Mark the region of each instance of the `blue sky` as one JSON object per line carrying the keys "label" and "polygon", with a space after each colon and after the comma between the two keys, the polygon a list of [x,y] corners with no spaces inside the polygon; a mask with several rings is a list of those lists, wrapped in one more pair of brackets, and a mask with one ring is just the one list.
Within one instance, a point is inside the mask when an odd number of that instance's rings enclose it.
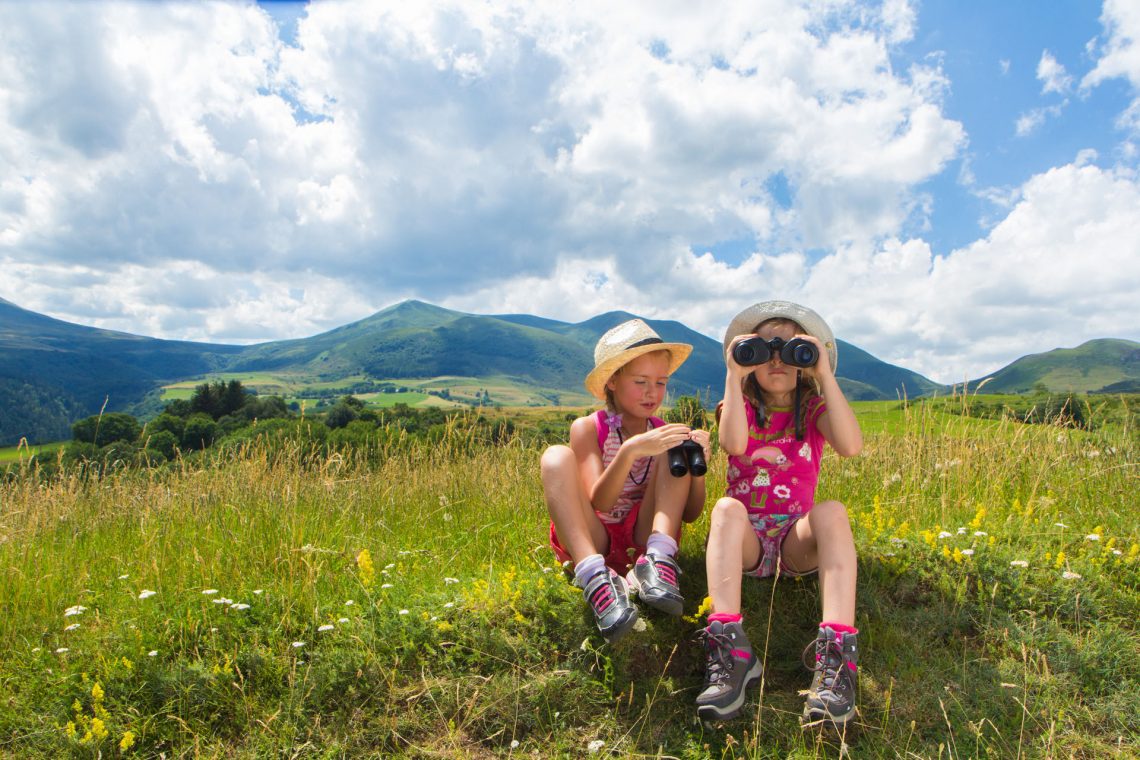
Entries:
{"label": "blue sky", "polygon": [[0,298],[69,321],[159,337],[241,343],[307,336],[358,319],[408,297],[476,313],[522,312],[574,322],[614,309],[679,320],[717,339],[733,314],[753,301],[782,297],[810,305],[826,317],[841,338],[944,383],[981,376],[1023,355],[1103,337],[1140,339],[1140,10],[1133,1],[965,2],[750,0],[705,6],[590,2],[277,3],[55,2],[37,5],[0,0]]}

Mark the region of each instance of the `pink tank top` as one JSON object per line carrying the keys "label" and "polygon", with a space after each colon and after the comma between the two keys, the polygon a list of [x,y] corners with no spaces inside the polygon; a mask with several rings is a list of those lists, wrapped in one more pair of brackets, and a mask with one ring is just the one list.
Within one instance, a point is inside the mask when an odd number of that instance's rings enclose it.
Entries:
{"label": "pink tank top", "polygon": [[[632,468],[623,482],[622,490],[612,510],[608,513],[600,512],[596,513],[601,521],[607,523],[619,523],[624,521],[635,505],[642,501],[647,487],[654,459],[653,457],[643,457],[634,461]],[[599,448],[601,452],[603,468],[608,467],[616,457],[622,443],[620,428],[623,420],[620,414],[613,414],[603,408],[596,413],[596,422]],[[651,417],[651,427],[655,428],[665,424],[660,418]]]}

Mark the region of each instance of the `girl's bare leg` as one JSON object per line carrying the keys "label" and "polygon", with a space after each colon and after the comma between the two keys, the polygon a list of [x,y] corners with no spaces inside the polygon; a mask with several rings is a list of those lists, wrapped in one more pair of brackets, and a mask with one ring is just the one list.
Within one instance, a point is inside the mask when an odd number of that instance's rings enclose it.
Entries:
{"label": "girl's bare leg", "polygon": [[558,540],[570,555],[575,563],[592,554],[606,554],[609,549],[609,539],[604,527],[598,519],[582,488],[576,456],[568,446],[557,445],[547,448],[541,459],[541,476],[547,508],[554,525]]}
{"label": "girl's bare leg", "polygon": [[714,505],[711,515],[709,538],[706,548],[706,565],[709,593],[714,613],[739,614],[741,610],[741,586],[743,569],[755,567],[760,559],[760,543],[748,519],[746,508],[739,500],[729,497],[723,497]]}
{"label": "girl's bare leg", "polygon": [[669,473],[666,453],[656,457],[634,531],[634,540],[643,547],[651,532],[658,532],[676,539],[680,534],[682,515],[688,495],[691,480],[688,475],[678,478]]}
{"label": "girl's bare leg", "polygon": [[804,572],[818,567],[822,602],[822,620],[854,626],[855,612],[857,569],[856,552],[849,519],[844,505],[837,501],[827,501],[814,506],[805,519],[798,520],[785,539],[782,548],[782,560],[791,571]]}

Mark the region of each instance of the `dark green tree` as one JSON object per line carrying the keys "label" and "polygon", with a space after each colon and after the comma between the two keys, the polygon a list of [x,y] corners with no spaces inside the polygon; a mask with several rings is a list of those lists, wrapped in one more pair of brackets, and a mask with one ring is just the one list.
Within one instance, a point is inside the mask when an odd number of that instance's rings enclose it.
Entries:
{"label": "dark green tree", "polygon": [[184,450],[199,450],[207,448],[214,442],[218,432],[218,425],[207,413],[195,413],[188,419],[182,436],[181,445]]}
{"label": "dark green tree", "polygon": [[137,439],[141,430],[141,424],[132,416],[124,413],[114,412],[88,417],[80,420],[72,425],[72,436],[77,441],[103,446],[118,441],[132,442]]}

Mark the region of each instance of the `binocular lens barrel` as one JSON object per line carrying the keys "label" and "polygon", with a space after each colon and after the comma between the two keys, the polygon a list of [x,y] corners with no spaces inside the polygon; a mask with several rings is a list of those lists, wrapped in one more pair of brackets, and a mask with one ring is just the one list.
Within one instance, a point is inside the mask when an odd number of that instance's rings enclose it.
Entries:
{"label": "binocular lens barrel", "polygon": [[707,465],[702,447],[694,441],[689,440],[682,443],[668,450],[668,464],[670,473],[675,477],[682,477],[689,472],[694,476],[703,476],[707,471]]}
{"label": "binocular lens barrel", "polygon": [[757,335],[741,341],[734,346],[732,351],[733,359],[741,366],[756,366],[768,362],[774,354],[778,355],[783,363],[791,366],[804,368],[814,366],[818,360],[818,351],[814,344],[798,338],[786,342],[777,337],[768,342]]}

